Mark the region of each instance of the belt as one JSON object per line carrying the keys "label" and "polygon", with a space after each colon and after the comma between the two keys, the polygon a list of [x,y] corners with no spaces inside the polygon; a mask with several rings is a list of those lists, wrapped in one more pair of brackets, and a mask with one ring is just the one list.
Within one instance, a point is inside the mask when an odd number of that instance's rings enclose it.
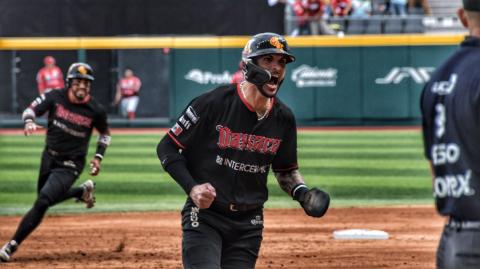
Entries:
{"label": "belt", "polygon": [[211,205],[215,208],[218,208],[225,211],[237,212],[238,211],[249,211],[257,209],[261,207],[261,205],[259,204],[243,204],[229,203],[215,202]]}
{"label": "belt", "polygon": [[447,226],[452,228],[456,228],[475,229],[480,229],[480,221],[474,221],[458,220],[451,218],[450,218],[448,223]]}

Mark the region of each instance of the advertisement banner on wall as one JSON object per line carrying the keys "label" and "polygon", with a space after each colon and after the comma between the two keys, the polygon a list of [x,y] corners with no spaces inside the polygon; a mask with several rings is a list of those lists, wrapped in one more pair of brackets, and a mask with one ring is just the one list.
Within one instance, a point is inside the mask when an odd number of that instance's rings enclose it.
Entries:
{"label": "advertisement banner on wall", "polygon": [[[291,108],[299,121],[337,120],[418,120],[420,116],[418,105],[422,87],[429,79],[432,72],[450,53],[455,47],[443,46],[430,47],[397,46],[393,47],[341,47],[329,48],[325,47],[293,48],[292,52],[296,57],[296,61],[287,65],[287,69],[285,79],[278,94],[279,98]],[[174,115],[178,115],[190,100],[202,93],[219,85],[229,83],[238,63],[239,50],[212,49],[176,50],[173,71]]]}

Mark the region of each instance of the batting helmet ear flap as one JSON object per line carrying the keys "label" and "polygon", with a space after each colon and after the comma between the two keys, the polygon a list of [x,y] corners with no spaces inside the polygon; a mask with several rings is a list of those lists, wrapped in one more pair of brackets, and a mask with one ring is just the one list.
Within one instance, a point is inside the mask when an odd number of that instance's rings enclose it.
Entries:
{"label": "batting helmet ear flap", "polygon": [[264,69],[253,63],[252,59],[245,59],[244,72],[245,79],[249,82],[258,86],[262,86],[268,82],[271,78],[271,73],[267,70]]}

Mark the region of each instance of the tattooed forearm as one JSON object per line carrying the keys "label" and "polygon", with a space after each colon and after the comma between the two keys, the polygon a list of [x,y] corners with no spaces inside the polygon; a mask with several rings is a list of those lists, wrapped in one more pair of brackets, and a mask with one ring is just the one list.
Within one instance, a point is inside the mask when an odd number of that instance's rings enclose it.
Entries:
{"label": "tattooed forearm", "polygon": [[304,183],[304,180],[302,176],[298,170],[294,170],[292,171],[275,173],[275,176],[280,186],[284,191],[290,195],[292,190],[297,184]]}

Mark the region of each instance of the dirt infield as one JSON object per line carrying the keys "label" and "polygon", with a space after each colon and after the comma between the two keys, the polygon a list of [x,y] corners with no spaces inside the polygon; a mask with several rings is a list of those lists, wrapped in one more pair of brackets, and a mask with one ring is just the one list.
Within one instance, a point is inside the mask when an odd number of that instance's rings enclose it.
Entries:
{"label": "dirt infield", "polygon": [[[256,268],[264,269],[271,268],[307,269],[322,268],[334,269],[339,268],[372,269],[376,268],[415,269],[434,268],[435,251],[444,220],[437,215],[433,207],[390,207],[388,208],[332,208],[323,219],[308,218],[298,209],[266,210],[264,239]],[[85,214],[60,216],[48,216],[37,230],[24,242],[11,263],[0,264],[1,268],[165,268],[173,269],[181,267],[180,247],[181,243],[180,218],[178,212],[150,212],[146,213]],[[388,232],[391,237],[387,240],[335,240],[332,236],[333,231],[338,229],[379,229]],[[20,217],[0,217],[0,239],[2,243],[6,241],[18,224]]]}

